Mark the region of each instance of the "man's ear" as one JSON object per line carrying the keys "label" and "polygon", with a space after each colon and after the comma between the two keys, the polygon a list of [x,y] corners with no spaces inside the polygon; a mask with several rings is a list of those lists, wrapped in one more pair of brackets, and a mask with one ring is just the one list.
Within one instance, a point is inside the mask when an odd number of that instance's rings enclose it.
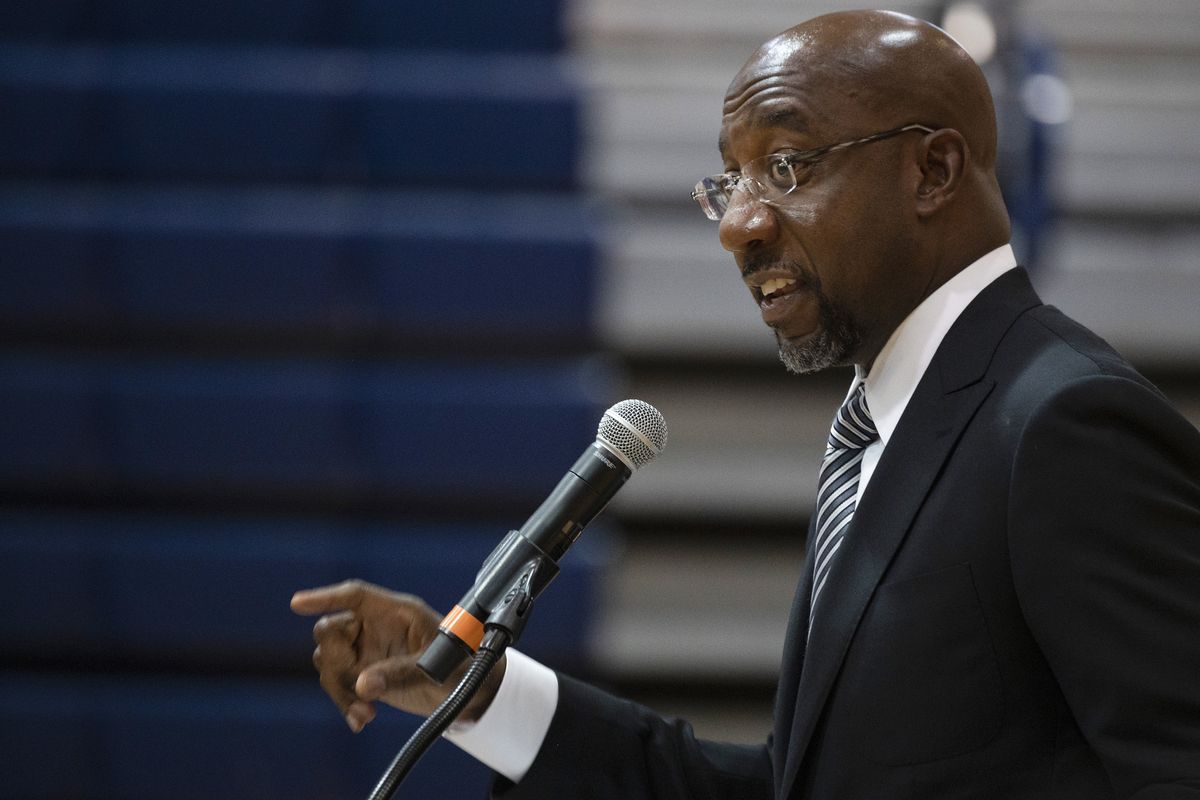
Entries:
{"label": "man's ear", "polygon": [[955,129],[943,128],[925,136],[919,146],[918,155],[921,178],[916,195],[916,209],[919,216],[932,216],[949,203],[961,185],[969,156],[968,144],[963,136]]}

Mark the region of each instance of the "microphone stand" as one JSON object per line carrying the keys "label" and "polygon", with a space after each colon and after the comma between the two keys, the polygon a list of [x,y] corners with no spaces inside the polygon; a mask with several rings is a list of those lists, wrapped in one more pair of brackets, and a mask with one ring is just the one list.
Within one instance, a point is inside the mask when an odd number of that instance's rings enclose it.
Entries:
{"label": "microphone stand", "polygon": [[528,563],[499,606],[489,616],[485,626],[485,635],[466,673],[452,692],[429,716],[406,742],[368,797],[368,800],[388,800],[421,757],[453,721],[474,696],[494,666],[507,648],[518,640],[528,619],[533,600],[530,590],[537,572],[548,561],[553,568],[553,562],[546,558],[538,558]]}

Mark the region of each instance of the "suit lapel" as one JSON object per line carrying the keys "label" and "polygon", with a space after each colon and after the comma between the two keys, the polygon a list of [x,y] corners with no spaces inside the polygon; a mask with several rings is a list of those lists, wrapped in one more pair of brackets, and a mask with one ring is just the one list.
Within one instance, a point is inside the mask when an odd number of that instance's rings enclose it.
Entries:
{"label": "suit lapel", "polygon": [[[784,644],[783,654],[775,702],[773,726],[773,762],[776,797],[784,797],[781,791],[786,766],[791,763],[791,749],[788,745],[793,722],[798,688],[805,659],[807,646],[808,623],[813,582],[812,566],[811,561],[806,564],[795,594]],[[815,514],[809,523],[805,546],[811,546],[815,527]]]}
{"label": "suit lapel", "polygon": [[[811,633],[807,631],[808,600],[798,596],[794,608],[794,618],[803,610],[803,617],[791,621],[785,653],[803,663],[794,695],[794,705],[777,707],[776,740],[786,729],[780,710],[792,711],[786,745],[777,741],[777,749],[787,747],[777,797],[789,798],[799,773],[802,761],[861,618],[885,572],[961,434],[993,388],[994,382],[982,377],[1000,339],[1021,312],[1039,303],[1022,269],[1003,275],[965,310],[946,337],[914,393],[866,488],[823,593]],[[801,591],[812,585],[806,576]],[[780,701],[788,700],[781,686]]]}

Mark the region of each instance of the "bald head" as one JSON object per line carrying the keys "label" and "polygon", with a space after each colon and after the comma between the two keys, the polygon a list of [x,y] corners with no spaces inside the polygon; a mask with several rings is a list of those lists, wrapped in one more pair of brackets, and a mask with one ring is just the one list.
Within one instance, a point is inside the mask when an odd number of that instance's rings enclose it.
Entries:
{"label": "bald head", "polygon": [[787,91],[786,82],[803,83],[812,97],[813,106],[805,121],[807,125],[828,127],[830,136],[870,133],[846,130],[845,118],[871,117],[874,129],[881,130],[915,122],[934,128],[951,128],[961,133],[969,146],[975,167],[992,170],[996,156],[996,121],[991,95],[984,75],[968,54],[947,33],[928,23],[908,16],[886,11],[852,11],[823,15],[791,28],[762,45],[733,80],[726,97],[725,112],[729,113],[767,81],[779,81],[779,91]]}
{"label": "bald head", "polygon": [[[763,44],[732,81],[723,108],[721,151],[727,177],[710,182],[726,186],[719,234],[723,246],[734,254],[743,277],[776,334],[785,363],[798,372],[847,363],[869,365],[904,318],[942,284],[980,258],[1009,241],[1010,225],[995,173],[996,123],[990,92],[982,72],[966,52],[943,31],[923,21],[891,12],[859,11],[825,15],[796,26]],[[772,281],[792,281],[788,299],[768,302],[761,287]]]}

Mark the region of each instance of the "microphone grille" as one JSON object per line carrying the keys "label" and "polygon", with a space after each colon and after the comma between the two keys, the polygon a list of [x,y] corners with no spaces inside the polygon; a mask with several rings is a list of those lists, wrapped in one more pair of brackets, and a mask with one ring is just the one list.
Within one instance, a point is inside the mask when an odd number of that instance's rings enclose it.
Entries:
{"label": "microphone grille", "polygon": [[664,450],[667,440],[667,428],[662,414],[654,407],[646,402],[634,399],[628,399],[615,404],[604,413],[598,427],[597,439],[608,447],[633,469],[641,468]]}

